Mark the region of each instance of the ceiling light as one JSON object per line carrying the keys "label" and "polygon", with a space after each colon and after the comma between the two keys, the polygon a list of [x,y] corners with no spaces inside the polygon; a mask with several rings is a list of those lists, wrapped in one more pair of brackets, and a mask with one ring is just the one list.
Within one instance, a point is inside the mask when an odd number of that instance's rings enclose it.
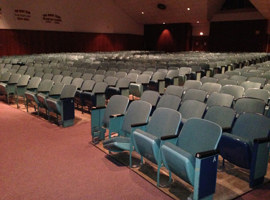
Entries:
{"label": "ceiling light", "polygon": [[157,3],[157,8],[162,9],[160,10],[165,10],[166,9],[166,5],[161,3],[159,3],[158,5]]}
{"label": "ceiling light", "polygon": [[198,23],[199,23],[199,21],[195,22]]}
{"label": "ceiling light", "polygon": [[144,15],[144,12],[142,10],[141,14]]}
{"label": "ceiling light", "polygon": [[201,36],[205,34],[202,32],[199,33]]}
{"label": "ceiling light", "polygon": [[190,8],[187,8],[188,11],[190,11]]}
{"label": "ceiling light", "polygon": [[163,24],[166,24],[164,21]]}

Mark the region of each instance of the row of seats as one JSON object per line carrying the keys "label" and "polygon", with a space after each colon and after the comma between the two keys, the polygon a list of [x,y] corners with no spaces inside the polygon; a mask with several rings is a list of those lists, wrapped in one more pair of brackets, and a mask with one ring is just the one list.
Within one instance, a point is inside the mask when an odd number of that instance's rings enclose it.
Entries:
{"label": "row of seats", "polygon": [[[169,170],[171,179],[171,173],[175,174],[194,187],[193,199],[198,199],[213,195],[215,191],[218,157],[217,148],[223,158],[239,166],[250,170],[250,186],[253,187],[262,183],[267,169],[267,163],[269,151],[267,144],[269,141],[270,119],[262,115],[254,113],[242,113],[235,121],[232,129],[224,129],[215,122],[210,121],[210,118],[205,119],[193,118],[188,119],[181,128],[183,114],[169,108],[158,107],[150,117],[152,108],[150,103],[142,100],[134,101],[129,104],[129,99],[123,96],[115,95],[110,100],[106,108],[97,108],[92,111],[91,120],[91,128],[92,138],[94,143],[103,140],[103,147],[113,152],[129,151],[130,161],[130,167],[132,167],[132,152],[135,150],[141,157],[141,163],[145,157],[148,161],[158,165],[157,178],[157,185],[159,185],[159,175],[160,169],[163,165]],[[109,138],[105,140],[105,134],[107,128],[109,131]],[[216,116],[216,110],[212,110],[212,115]],[[220,115],[227,115],[221,111]],[[207,183],[207,190],[203,185]],[[234,149],[239,149],[239,154]],[[210,108],[218,107],[217,105]]]}

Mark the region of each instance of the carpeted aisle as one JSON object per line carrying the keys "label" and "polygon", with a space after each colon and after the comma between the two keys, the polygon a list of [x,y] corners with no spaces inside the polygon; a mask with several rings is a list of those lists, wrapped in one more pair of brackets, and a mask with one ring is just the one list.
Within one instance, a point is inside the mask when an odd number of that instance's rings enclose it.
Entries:
{"label": "carpeted aisle", "polygon": [[1,102],[0,103],[0,200],[17,200],[22,199],[33,200],[42,199],[51,200],[104,199],[145,199],[149,200],[154,199],[172,199],[128,168],[112,160],[104,153],[88,143],[90,136],[90,121],[82,121],[69,128],[62,128],[51,123],[32,114],[27,113]]}

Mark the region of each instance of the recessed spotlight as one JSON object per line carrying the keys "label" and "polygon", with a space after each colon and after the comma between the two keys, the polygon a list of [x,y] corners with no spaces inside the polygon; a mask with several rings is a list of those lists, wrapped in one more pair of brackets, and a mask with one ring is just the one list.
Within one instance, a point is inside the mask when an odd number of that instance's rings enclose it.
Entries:
{"label": "recessed spotlight", "polygon": [[163,24],[166,24],[164,21]]}
{"label": "recessed spotlight", "polygon": [[141,14],[144,15],[144,12],[142,10]]}
{"label": "recessed spotlight", "polygon": [[162,9],[160,10],[165,10],[166,9],[166,5],[161,3],[159,3],[158,5],[157,3],[157,8]]}
{"label": "recessed spotlight", "polygon": [[198,20],[196,23],[200,23]]}
{"label": "recessed spotlight", "polygon": [[188,11],[190,11],[190,8],[187,8]]}
{"label": "recessed spotlight", "polygon": [[202,32],[199,33],[201,36],[205,34]]}

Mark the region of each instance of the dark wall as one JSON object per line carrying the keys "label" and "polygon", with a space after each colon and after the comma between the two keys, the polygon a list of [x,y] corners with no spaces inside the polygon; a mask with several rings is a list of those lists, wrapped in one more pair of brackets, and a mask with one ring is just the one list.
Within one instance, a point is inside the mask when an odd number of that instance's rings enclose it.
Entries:
{"label": "dark wall", "polygon": [[267,20],[254,20],[250,21],[240,21],[218,22],[212,22],[210,25],[209,50],[212,51],[220,51],[224,52],[235,51],[242,52],[240,51],[251,52],[255,51],[262,52],[266,51],[267,37]]}
{"label": "dark wall", "polygon": [[134,50],[141,50],[143,46],[143,36],[126,34],[111,34],[89,33],[68,32],[48,31],[41,31],[19,30],[0,30],[0,56],[5,55],[17,55],[39,53],[71,52],[81,52],[104,51]]}
{"label": "dark wall", "polygon": [[192,39],[192,51],[208,51],[208,43],[209,37],[207,36],[193,36]]}
{"label": "dark wall", "polygon": [[185,51],[190,50],[190,48],[191,44],[190,44],[192,32],[191,25],[187,23],[184,23],[180,24],[157,24],[145,25],[144,28],[144,33],[145,49],[148,50],[169,51],[167,52],[180,51]]}

